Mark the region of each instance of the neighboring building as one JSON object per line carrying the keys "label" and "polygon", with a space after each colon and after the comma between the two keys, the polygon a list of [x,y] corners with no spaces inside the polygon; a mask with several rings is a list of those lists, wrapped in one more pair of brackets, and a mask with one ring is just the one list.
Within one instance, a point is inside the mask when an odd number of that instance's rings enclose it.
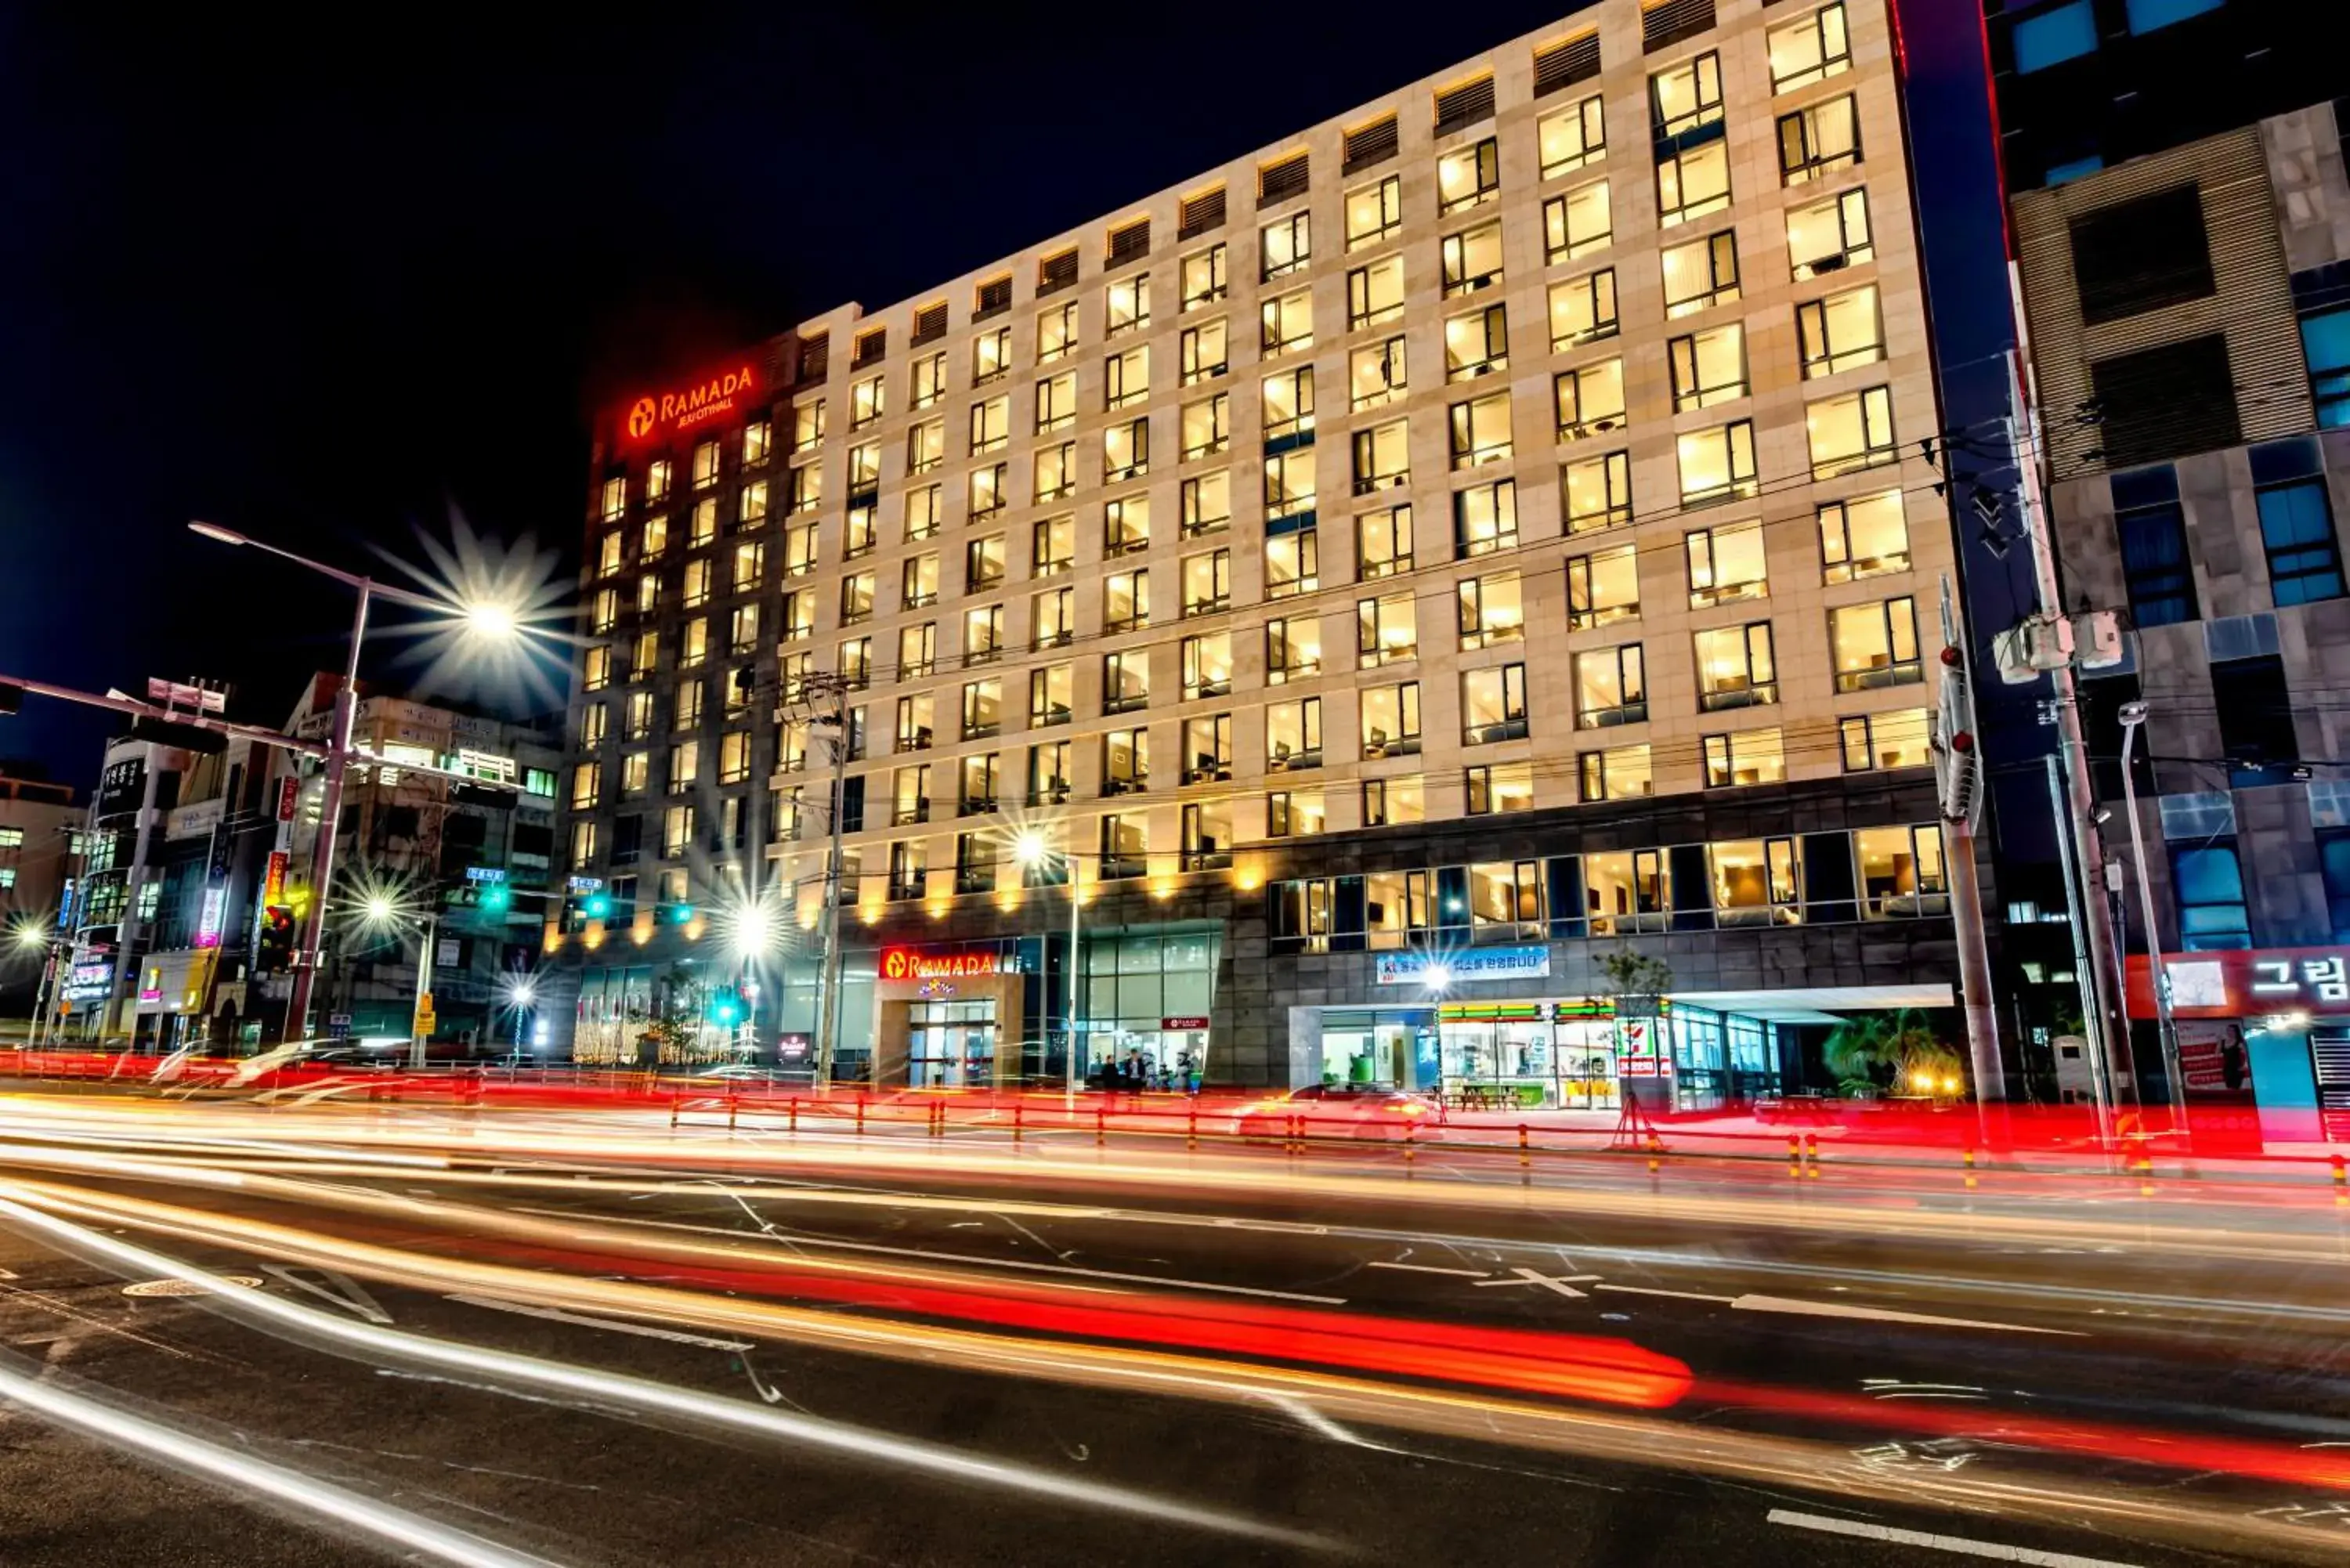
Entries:
{"label": "neighboring building", "polygon": [[884,1081],[953,1083],[1060,1075],[1069,1008],[1066,890],[1010,856],[1021,827],[1075,855],[1085,937],[1075,1011],[1088,1059],[1198,1064],[1212,1082],[1479,1084],[1556,1103],[1613,1103],[1620,1032],[1586,1003],[1601,954],[1627,940],[1672,965],[1670,1052],[1685,1105],[1796,1086],[1806,1032],[1855,1011],[1951,1002],[1956,964],[1927,736],[1939,588],[1953,556],[1925,444],[1939,430],[1890,24],[1882,0],[1814,4],[1608,3],[878,312],[846,306],[691,384],[616,409],[594,456],[567,871],[583,881],[563,950],[585,977],[575,1054],[601,1060],[801,1050],[815,1023],[816,944],[804,936],[766,999],[697,925],[762,888],[820,927],[832,752],[801,690],[815,672],[847,675],[843,1061]]}
{"label": "neighboring building", "polygon": [[[56,1027],[68,1037],[159,1051],[192,1044],[249,1049],[286,1033],[292,929],[307,909],[321,790],[317,763],[239,739],[192,749],[134,737],[113,742],[88,822],[84,881]],[[337,862],[340,898],[363,882],[399,885],[410,908],[440,908],[435,1039],[487,1046],[518,1021],[501,1002],[500,977],[533,968],[553,835],[553,790],[559,753],[536,731],[398,699],[363,696],[353,732],[356,743],[410,767],[354,767],[348,776]],[[406,929],[377,943],[361,936],[355,918],[338,913],[312,1022],[321,1033],[341,1012],[354,1035],[407,1036],[415,992],[417,933]],[[322,740],[340,677],[318,675],[296,708],[287,732]],[[479,906],[473,867],[504,871],[511,898]],[[416,764],[472,772],[480,786],[413,771]],[[284,935],[274,946],[266,933],[269,910],[279,910]]]}
{"label": "neighboring building", "polygon": [[0,1018],[22,1017],[31,1013],[53,944],[34,945],[18,940],[16,933],[36,926],[46,933],[58,931],[60,907],[76,875],[75,832],[85,818],[69,785],[0,774]]}
{"label": "neighboring building", "polygon": [[[2339,529],[2350,493],[2350,195],[2338,52],[2311,47],[2306,9],[2227,0],[2074,0],[2068,5],[1992,7],[1990,41],[2008,153],[2014,231],[2069,608],[2118,609],[2134,632],[2122,665],[2083,673],[2082,702],[2101,796],[2115,813],[2106,847],[2130,864],[2118,761],[2124,705],[2146,704],[2136,784],[2160,941],[2172,978],[2189,1098],[2258,1098],[2264,1126],[2314,1128],[2318,1103],[2350,1106],[2350,736],[2341,720],[2350,686],[2350,602]],[[2121,902],[2132,952],[2129,1005],[2142,1078],[2164,1090],[2135,887]]]}
{"label": "neighboring building", "polygon": [[[515,1005],[514,990],[536,969],[555,846],[555,786],[562,753],[556,738],[533,728],[396,697],[362,694],[354,721],[353,745],[401,765],[354,765],[347,774],[338,838],[336,884],[348,902],[365,886],[399,887],[404,904],[434,910],[433,1039],[483,1049],[531,1045],[534,1012]],[[314,1031],[341,1015],[355,1037],[406,1038],[411,1032],[417,986],[421,932],[411,928],[371,938],[355,918],[343,914],[332,923],[335,943],[313,998]],[[327,737],[338,678],[321,675],[287,722],[287,732],[311,740]],[[292,838],[295,866],[307,866],[313,836],[298,823]],[[453,779],[418,767],[452,770],[478,783]],[[310,801],[302,815],[314,820],[317,806]]]}

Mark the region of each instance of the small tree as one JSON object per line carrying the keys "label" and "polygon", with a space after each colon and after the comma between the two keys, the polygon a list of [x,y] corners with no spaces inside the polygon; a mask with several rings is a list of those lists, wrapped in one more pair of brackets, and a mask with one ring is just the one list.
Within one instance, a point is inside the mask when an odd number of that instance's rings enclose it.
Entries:
{"label": "small tree", "polygon": [[[1610,1002],[1617,1016],[1633,1015],[1656,1017],[1660,1010],[1657,1004],[1670,989],[1674,979],[1669,963],[1662,960],[1639,953],[1627,945],[1600,957],[1597,967],[1607,985],[1599,1000]],[[1629,1010],[1624,1004],[1628,1001],[1634,1004]]]}

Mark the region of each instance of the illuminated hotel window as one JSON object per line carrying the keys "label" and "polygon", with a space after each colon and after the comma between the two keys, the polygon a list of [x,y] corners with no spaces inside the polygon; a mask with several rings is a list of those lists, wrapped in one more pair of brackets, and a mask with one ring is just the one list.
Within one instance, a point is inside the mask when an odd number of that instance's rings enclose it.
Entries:
{"label": "illuminated hotel window", "polygon": [[974,337],[972,346],[973,357],[972,385],[977,387],[1006,373],[1010,368],[1011,329],[1005,327],[981,333]]}
{"label": "illuminated hotel window", "polygon": [[1269,281],[1305,268],[1311,260],[1310,212],[1302,210],[1266,226],[1261,232],[1261,280]]}
{"label": "illuminated hotel window", "polygon": [[909,427],[907,469],[908,474],[920,474],[940,467],[945,460],[944,424],[943,420],[931,420]]}
{"label": "illuminated hotel window", "polygon": [[1105,362],[1105,409],[1114,410],[1147,399],[1149,389],[1149,350],[1147,344],[1110,357]]}
{"label": "illuminated hotel window", "polygon": [[816,450],[821,443],[826,432],[825,399],[819,398],[795,404],[793,410],[793,454],[797,455]]}
{"label": "illuminated hotel window", "polygon": [[910,386],[909,405],[910,410],[920,410],[941,400],[945,388],[946,353],[941,350],[932,354],[918,358],[910,368]]}
{"label": "illuminated hotel window", "polygon": [[1110,425],[1103,431],[1105,482],[1114,483],[1143,476],[1149,472],[1149,423],[1147,417]]}
{"label": "illuminated hotel window", "polygon": [[1825,582],[1831,585],[1909,569],[1910,559],[1901,492],[1893,489],[1879,494],[1822,504],[1817,512],[1821,535]]}
{"label": "illuminated hotel window", "polygon": [[1739,787],[1785,781],[1785,760],[1782,730],[1777,727],[1703,737],[1705,784],[1708,788]]}
{"label": "illuminated hotel window", "polygon": [[1717,140],[1666,156],[1656,165],[1659,227],[1673,226],[1727,208],[1732,198],[1726,141]]}
{"label": "illuminated hotel window", "polygon": [[1628,544],[1604,551],[1573,557],[1567,562],[1570,630],[1586,630],[1640,618],[1638,546]]}
{"label": "illuminated hotel window", "polygon": [[1180,458],[1186,462],[1225,452],[1230,444],[1230,394],[1219,391],[1204,400],[1184,405],[1180,413]]}
{"label": "illuminated hotel window", "polygon": [[1349,358],[1350,410],[1359,411],[1400,399],[1409,389],[1405,336],[1400,334],[1353,349]]}
{"label": "illuminated hotel window", "polygon": [[747,468],[765,462],[770,453],[772,428],[766,419],[756,419],[746,423],[742,432],[742,464]]}
{"label": "illuminated hotel window", "polygon": [[1759,520],[1690,532],[1684,536],[1690,607],[1696,609],[1768,595],[1766,556],[1762,527]]}
{"label": "illuminated hotel window", "polygon": [[1466,815],[1504,814],[1533,809],[1533,769],[1529,763],[1473,766],[1465,770]]}
{"label": "illuminated hotel window", "polygon": [[698,490],[717,483],[721,470],[721,453],[718,441],[712,440],[701,442],[694,447],[691,457],[692,486]]}
{"label": "illuminated hotel window", "polygon": [[[1073,370],[1039,380],[1035,387],[1035,431],[1041,434],[1074,425],[1077,416],[1076,400],[1076,377]],[[978,445],[980,435],[974,423],[973,451],[993,450]]]}
{"label": "illuminated hotel window", "polygon": [[1228,291],[1227,246],[1222,242],[1183,257],[1180,266],[1180,309],[1184,312],[1225,298]]}
{"label": "illuminated hotel window", "polygon": [[1524,625],[1521,576],[1513,570],[1462,580],[1456,587],[1458,628],[1461,649],[1468,651],[1522,639]]}
{"label": "illuminated hotel window", "polygon": [[1220,471],[1185,478],[1179,490],[1181,534],[1188,537],[1216,531],[1228,526],[1232,517],[1229,471]]}
{"label": "illuminated hotel window", "polygon": [[1348,251],[1382,242],[1399,234],[1402,224],[1400,175],[1391,174],[1347,193],[1346,200],[1347,244]]}
{"label": "illuminated hotel window", "polygon": [[877,375],[851,383],[851,430],[860,429],[880,419],[886,412],[885,377]]}
{"label": "illuminated hotel window", "polygon": [[968,451],[972,456],[1002,450],[1008,443],[1010,402],[1007,395],[972,403],[968,411]]}
{"label": "illuminated hotel window", "polygon": [[600,514],[604,522],[618,522],[625,514],[627,501],[627,481],[623,475],[606,478],[603,484]]}
{"label": "illuminated hotel window", "polygon": [[1347,272],[1348,330],[1353,331],[1400,318],[1405,300],[1405,270],[1402,256],[1397,254]]}
{"label": "illuminated hotel window", "polygon": [[1457,492],[1453,497],[1456,558],[1465,558],[1514,546],[1518,541],[1514,481],[1503,480]]}
{"label": "illuminated hotel window", "polygon": [[1105,554],[1110,557],[1149,548],[1149,503],[1147,495],[1137,495],[1111,499],[1105,503],[1104,514]]}
{"label": "illuminated hotel window", "polygon": [[1499,285],[1503,280],[1502,227],[1498,219],[1443,238],[1440,244],[1442,294],[1447,298]]}
{"label": "illuminated hotel window", "polygon": [[1798,305],[1797,317],[1802,365],[1805,379],[1822,378],[1884,359],[1886,348],[1877,286],[1872,284]]}
{"label": "illuminated hotel window", "polygon": [[1739,299],[1740,280],[1734,232],[1727,230],[1665,249],[1660,254],[1665,299],[1669,319]]}
{"label": "illuminated hotel window", "polygon": [[1368,668],[1417,659],[1416,599],[1411,593],[1399,593],[1384,597],[1360,600],[1357,604],[1357,668]]}
{"label": "illuminated hotel window", "polygon": [[1364,820],[1365,826],[1381,826],[1416,824],[1425,821],[1425,800],[1422,781],[1416,775],[1366,782],[1363,785]]}
{"label": "illuminated hotel window", "polygon": [[1149,297],[1149,274],[1145,271],[1114,282],[1106,286],[1106,337],[1112,337],[1148,326],[1150,318]]}
{"label": "illuminated hotel window", "polygon": [[1310,290],[1301,290],[1265,300],[1261,306],[1261,350],[1270,358],[1311,348],[1313,341],[1313,314]]}
{"label": "illuminated hotel window", "polygon": [[1456,471],[1509,459],[1513,452],[1511,397],[1506,390],[1451,406],[1450,412],[1451,465]]}
{"label": "illuminated hotel window", "polygon": [[1752,421],[1740,420],[1724,426],[1684,433],[1677,441],[1681,499],[1684,505],[1708,504],[1755,494],[1756,478]]}
{"label": "illuminated hotel window", "polygon": [[1547,180],[1597,161],[1606,155],[1607,144],[1602,96],[1595,94],[1542,118],[1536,125],[1542,179]]}
{"label": "illuminated hotel window", "polygon": [[1647,742],[1633,745],[1578,754],[1579,798],[1586,803],[1648,797],[1654,793],[1650,746]]}
{"label": "illuminated hotel window", "polygon": [[648,468],[645,493],[646,499],[650,502],[664,501],[669,495],[672,483],[672,462],[666,457],[652,460]]}
{"label": "illuminated hotel window", "polygon": [[[1596,180],[1546,200],[1543,209],[1545,264],[1550,265],[1597,252],[1613,244],[1612,212],[1607,181]],[[1494,242],[1498,254],[1498,234]]]}
{"label": "illuminated hotel window", "polygon": [[1229,369],[1229,342],[1228,323],[1222,318],[1183,329],[1179,339],[1179,383],[1187,386],[1225,374]]}
{"label": "illuminated hotel window", "polygon": [[1889,387],[1879,387],[1806,405],[1805,415],[1813,477],[1819,480],[1897,461],[1897,453]]}
{"label": "illuminated hotel window", "polygon": [[1929,716],[1925,709],[1895,711],[1847,717],[1839,722],[1844,766],[1847,773],[1929,765],[1931,762]]}
{"label": "illuminated hotel window", "polygon": [[909,490],[906,493],[904,537],[907,542],[931,537],[939,531],[942,519],[942,486],[935,483]]}
{"label": "illuminated hotel window", "polygon": [[1185,637],[1180,644],[1182,696],[1185,701],[1230,695],[1232,670],[1230,632],[1212,632]]}
{"label": "illuminated hotel window", "polygon": [[1497,138],[1489,138],[1443,154],[1438,159],[1438,182],[1440,213],[1447,213],[1489,201],[1499,193],[1500,182]]}
{"label": "illuminated hotel window", "polygon": [[1037,449],[1033,461],[1033,502],[1041,503],[1057,499],[1075,492],[1077,481],[1075,442],[1063,442]]}

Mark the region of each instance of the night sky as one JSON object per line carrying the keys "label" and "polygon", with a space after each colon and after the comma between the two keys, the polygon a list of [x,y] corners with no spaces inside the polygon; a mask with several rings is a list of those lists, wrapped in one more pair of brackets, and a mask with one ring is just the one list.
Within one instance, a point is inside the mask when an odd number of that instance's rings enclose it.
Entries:
{"label": "night sky", "polygon": [[[1557,17],[1569,0],[1466,8],[1291,4],[1263,74],[1228,67],[1230,37],[1215,38],[1215,67],[1187,70],[1173,7],[1036,10],[648,6],[619,21],[566,12],[556,23],[402,8],[398,33],[347,21],[325,34],[200,9],[127,18],[105,7],[0,8],[0,671],[94,690],[194,675],[236,683],[235,716],[279,723],[311,670],[340,665],[349,600],[326,581],[187,535],[201,515],[358,570],[461,511],[482,534],[575,545],[590,411],[621,389],[848,300],[880,306]],[[1981,131],[1971,0],[1909,0],[1912,63],[1947,105],[1917,129],[1925,148]],[[31,698],[0,730],[0,757],[29,757],[86,787],[109,719]]]}

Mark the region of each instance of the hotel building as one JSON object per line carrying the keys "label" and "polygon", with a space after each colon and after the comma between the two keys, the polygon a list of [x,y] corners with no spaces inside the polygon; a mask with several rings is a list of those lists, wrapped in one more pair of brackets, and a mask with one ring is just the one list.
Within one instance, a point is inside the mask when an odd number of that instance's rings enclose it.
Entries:
{"label": "hotel building", "polygon": [[[1608,1],[882,309],[845,305],[711,372],[615,409],[593,458],[567,850],[578,897],[548,941],[583,980],[574,1053],[585,1061],[810,1053],[836,761],[843,765],[841,1070],[931,1085],[1060,1077],[1073,1014],[1082,1061],[1200,1070],[1210,1083],[1478,1085],[1525,1103],[1612,1104],[1620,1046],[1690,1105],[1794,1086],[1819,1028],[1854,1012],[1951,1002],[1956,965],[1928,737],[1950,530],[1925,445],[1939,432],[1892,28],[1884,0]],[[1665,1025],[1611,1025],[1596,961],[1627,943],[1671,967]],[[797,937],[762,979],[718,940],[728,907],[766,898]],[[843,759],[805,683],[819,672],[848,680]]]}

